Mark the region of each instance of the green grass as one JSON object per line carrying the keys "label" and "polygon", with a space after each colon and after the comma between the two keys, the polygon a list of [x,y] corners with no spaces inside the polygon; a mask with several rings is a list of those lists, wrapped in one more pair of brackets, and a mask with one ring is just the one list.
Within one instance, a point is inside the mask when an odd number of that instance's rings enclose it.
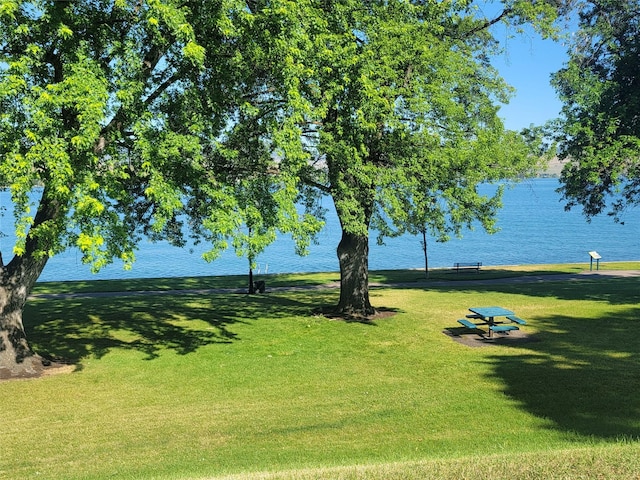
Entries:
{"label": "green grass", "polygon": [[[636,330],[640,316],[640,278],[522,284],[477,285],[417,283],[413,288],[373,289],[372,303],[396,311],[396,315],[369,323],[343,322],[312,315],[317,306],[337,303],[338,290],[276,292],[254,296],[231,294],[179,294],[102,298],[36,299],[30,302],[24,316],[29,337],[37,350],[76,363],[76,372],[32,380],[0,383],[4,423],[0,440],[0,478],[93,479],[201,479],[233,475],[238,478],[632,478],[640,469],[638,437],[640,433],[640,337]],[[535,341],[514,346],[466,347],[445,336],[471,305],[506,305],[530,322],[525,329]],[[150,289],[202,288],[204,280],[173,279],[161,282],[102,284],[100,288]],[[287,278],[301,284],[327,283],[337,276],[329,273]],[[386,281],[407,282],[415,272],[374,272]],[[531,271],[552,273],[586,266],[531,267]],[[229,279],[210,279],[210,286]]]}
{"label": "green grass", "polygon": [[[106,280],[57,282],[42,282],[37,284],[33,292],[39,294],[50,293],[72,293],[138,291],[155,291],[221,289],[241,289],[247,287],[248,275],[229,275],[229,276],[173,278]],[[370,271],[370,283],[421,283],[445,280],[455,281],[470,280],[481,280],[531,275],[544,275],[564,273],[577,273],[589,270],[589,264],[571,264],[500,266],[485,266],[478,272],[463,272],[457,273],[451,269],[431,269],[427,280],[424,270],[419,269]],[[340,281],[339,272],[320,272],[318,273],[306,273],[255,275],[256,279],[265,280],[268,287],[309,286],[323,285]],[[640,262],[607,262],[600,265],[601,270],[627,270],[640,269]]]}
{"label": "green grass", "polygon": [[[203,290],[210,289],[247,289],[248,275],[229,275],[227,276],[205,277],[174,277],[147,279],[102,280],[84,281],[54,282],[46,282],[38,283],[33,293],[69,293],[139,291]],[[309,286],[322,285],[340,280],[338,273],[332,272],[300,274],[272,274],[260,276],[256,275],[255,280],[266,280],[269,287]]]}

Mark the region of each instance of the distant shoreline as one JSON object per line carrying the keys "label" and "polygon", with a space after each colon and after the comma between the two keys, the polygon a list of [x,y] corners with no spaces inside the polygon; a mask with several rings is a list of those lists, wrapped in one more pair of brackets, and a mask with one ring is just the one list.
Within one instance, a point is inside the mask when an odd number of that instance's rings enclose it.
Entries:
{"label": "distant shoreline", "polygon": [[560,178],[563,169],[567,162],[560,161],[557,157],[555,157],[547,164],[545,169],[538,173],[538,178]]}

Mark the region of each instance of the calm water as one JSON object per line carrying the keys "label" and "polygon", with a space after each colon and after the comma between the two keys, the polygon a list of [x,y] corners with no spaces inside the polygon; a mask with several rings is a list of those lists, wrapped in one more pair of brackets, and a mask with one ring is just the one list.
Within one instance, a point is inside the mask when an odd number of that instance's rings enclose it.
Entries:
{"label": "calm water", "polygon": [[[558,186],[557,179],[537,179],[526,181],[505,192],[503,208],[499,216],[500,232],[490,236],[479,229],[464,232],[464,237],[445,243],[429,242],[429,267],[449,267],[456,262],[481,262],[485,265],[506,265],[540,263],[589,262],[588,252],[596,249],[602,256],[602,261],[640,260],[640,209],[629,210],[624,218],[624,225],[614,223],[609,217],[601,216],[588,224],[579,211],[565,212],[555,191]],[[230,251],[214,262],[208,263],[201,259],[202,247],[179,249],[163,243],[155,244],[143,241],[137,254],[137,260],[132,270],[124,271],[121,263],[116,263],[93,275],[87,266],[81,263],[79,252],[71,250],[50,260],[41,277],[40,281],[127,278],[141,278],[243,274],[249,270],[247,260],[236,256]],[[319,244],[311,246],[309,255],[305,257],[295,255],[292,240],[287,237],[281,238],[267,249],[258,259],[259,273],[334,271],[339,269],[335,251],[341,235],[339,224],[329,200],[326,206],[330,210],[325,228],[319,236]],[[372,234],[369,264],[371,269],[423,268],[424,261],[419,237],[409,236],[387,240],[384,246],[375,245],[375,234]],[[9,238],[0,238],[0,248],[7,260],[11,248]],[[2,191],[0,198],[3,206],[7,206],[8,194]],[[2,226],[8,226],[10,218],[3,218]]]}

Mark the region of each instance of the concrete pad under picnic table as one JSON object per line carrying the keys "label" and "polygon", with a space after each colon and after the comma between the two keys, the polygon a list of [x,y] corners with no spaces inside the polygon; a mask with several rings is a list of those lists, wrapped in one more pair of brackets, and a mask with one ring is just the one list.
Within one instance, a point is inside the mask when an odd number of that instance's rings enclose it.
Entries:
{"label": "concrete pad under picnic table", "polygon": [[494,332],[490,338],[488,332],[481,335],[481,330],[473,331],[465,327],[454,327],[443,330],[443,334],[449,337],[453,340],[463,345],[470,347],[483,347],[500,345],[509,346],[518,346],[518,345],[537,341],[536,337],[525,332],[521,329],[512,331],[505,333]]}

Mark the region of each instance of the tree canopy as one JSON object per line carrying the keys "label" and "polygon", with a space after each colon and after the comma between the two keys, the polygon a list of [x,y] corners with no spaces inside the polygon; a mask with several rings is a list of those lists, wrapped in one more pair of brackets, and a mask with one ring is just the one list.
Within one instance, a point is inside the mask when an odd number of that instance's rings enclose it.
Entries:
{"label": "tree canopy", "polygon": [[[280,61],[296,49],[286,40],[297,24],[285,21],[281,11],[264,9],[258,19],[250,10],[255,2],[231,1],[118,0],[34,1],[0,0],[0,185],[9,189],[15,208],[16,246],[0,258],[0,370],[8,370],[10,375],[34,372],[39,362],[25,339],[21,309],[49,257],[71,246],[79,248],[83,260],[97,270],[118,257],[129,266],[134,260],[135,245],[143,235],[183,244],[185,222],[197,236],[211,241],[210,259],[230,244],[242,251],[259,251],[272,237],[273,229],[291,232],[302,250],[321,223],[298,211],[297,171],[305,158],[285,141],[294,123],[285,104],[291,100],[290,69]],[[276,95],[282,102],[270,109],[256,109],[250,100]],[[256,233],[248,244],[245,235],[247,224]]]}
{"label": "tree canopy", "polygon": [[568,208],[580,205],[586,216],[590,217],[606,211],[618,219],[626,207],[640,204],[640,76],[640,2],[636,0],[586,0],[577,3],[579,30],[573,41],[566,66],[554,75],[553,83],[563,103],[561,117],[556,125],[561,158],[569,162],[562,174],[562,189]]}
{"label": "tree canopy", "polygon": [[557,10],[553,3],[523,1],[498,3],[495,15],[486,17],[475,2],[366,2],[354,1],[316,2],[307,17],[310,46],[302,61],[300,88],[309,108],[304,114],[303,139],[316,168],[309,168],[306,181],[333,197],[344,235],[338,249],[341,271],[341,298],[337,309],[342,313],[365,315],[375,312],[368,299],[368,238],[371,227],[384,234],[414,230],[427,224],[442,238],[478,221],[490,231],[500,202],[500,191],[492,198],[477,193],[481,183],[522,176],[535,164],[522,135],[506,131],[498,115],[499,103],[507,101],[510,89],[490,64],[490,56],[501,48],[491,34],[491,26],[502,21],[516,29],[528,21],[548,33]]}

